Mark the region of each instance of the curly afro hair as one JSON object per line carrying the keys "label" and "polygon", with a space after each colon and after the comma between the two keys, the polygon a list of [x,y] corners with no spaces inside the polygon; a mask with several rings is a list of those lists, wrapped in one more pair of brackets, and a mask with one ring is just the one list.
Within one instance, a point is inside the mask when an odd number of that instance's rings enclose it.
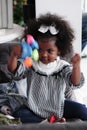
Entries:
{"label": "curly afro hair", "polygon": [[[48,13],[43,15],[42,16],[41,14],[39,18],[35,19],[29,21],[27,25],[28,26],[27,33],[27,34],[31,34],[35,39],[36,40],[38,41],[38,39],[45,38],[57,37],[56,38],[56,43],[55,43],[58,48],[59,49],[61,53],[60,52],[60,56],[64,57],[68,52],[69,54],[72,48],[72,43],[75,37],[74,36],[74,32],[72,28],[70,26],[68,22],[61,17],[55,14]],[[42,33],[37,30],[39,29],[41,25],[42,25],[48,26],[55,25],[56,30],[59,30],[59,33],[55,35],[53,35],[49,32],[51,31],[45,32],[47,33]]]}

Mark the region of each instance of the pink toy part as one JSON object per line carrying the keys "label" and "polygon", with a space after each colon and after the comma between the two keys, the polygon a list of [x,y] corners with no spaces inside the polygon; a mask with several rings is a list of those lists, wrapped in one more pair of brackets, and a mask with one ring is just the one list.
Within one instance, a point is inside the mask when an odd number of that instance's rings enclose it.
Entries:
{"label": "pink toy part", "polygon": [[27,42],[28,44],[32,44],[33,41],[34,43],[34,39],[32,35],[27,35]]}

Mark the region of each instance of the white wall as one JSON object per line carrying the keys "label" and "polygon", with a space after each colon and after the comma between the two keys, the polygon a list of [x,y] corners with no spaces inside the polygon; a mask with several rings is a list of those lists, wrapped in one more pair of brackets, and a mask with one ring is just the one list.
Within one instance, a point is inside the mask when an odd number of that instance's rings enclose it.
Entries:
{"label": "white wall", "polygon": [[87,0],[82,0],[82,10],[83,12],[87,12]]}
{"label": "white wall", "polygon": [[73,28],[74,28],[76,39],[74,41],[74,48],[75,52],[76,52],[80,53],[81,51],[81,34],[82,22],[81,18],[82,19],[81,3],[81,0],[37,0],[35,1],[36,5],[36,17],[39,17],[40,14],[46,13],[48,12],[55,13],[64,17],[66,21],[67,20],[68,20]]}

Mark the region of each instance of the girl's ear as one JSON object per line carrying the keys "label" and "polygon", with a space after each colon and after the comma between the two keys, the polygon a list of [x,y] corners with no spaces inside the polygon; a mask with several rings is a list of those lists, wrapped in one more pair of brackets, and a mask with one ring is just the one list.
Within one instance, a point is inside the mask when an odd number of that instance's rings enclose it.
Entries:
{"label": "girl's ear", "polygon": [[57,56],[58,54],[58,57],[61,53],[59,49],[58,50]]}
{"label": "girl's ear", "polygon": [[60,53],[56,54],[59,56],[60,56]]}

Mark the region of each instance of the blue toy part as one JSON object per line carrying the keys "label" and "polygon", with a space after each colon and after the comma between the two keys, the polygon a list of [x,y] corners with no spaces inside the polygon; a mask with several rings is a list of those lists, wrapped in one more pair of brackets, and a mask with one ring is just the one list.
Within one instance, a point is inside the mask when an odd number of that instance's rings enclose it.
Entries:
{"label": "blue toy part", "polygon": [[21,58],[24,59],[27,57],[31,57],[32,53],[32,49],[30,45],[25,42],[23,42],[21,43],[22,49],[22,53]]}
{"label": "blue toy part", "polygon": [[36,49],[40,49],[39,48],[38,44],[36,40],[34,40],[30,46],[32,47],[32,50]]}

